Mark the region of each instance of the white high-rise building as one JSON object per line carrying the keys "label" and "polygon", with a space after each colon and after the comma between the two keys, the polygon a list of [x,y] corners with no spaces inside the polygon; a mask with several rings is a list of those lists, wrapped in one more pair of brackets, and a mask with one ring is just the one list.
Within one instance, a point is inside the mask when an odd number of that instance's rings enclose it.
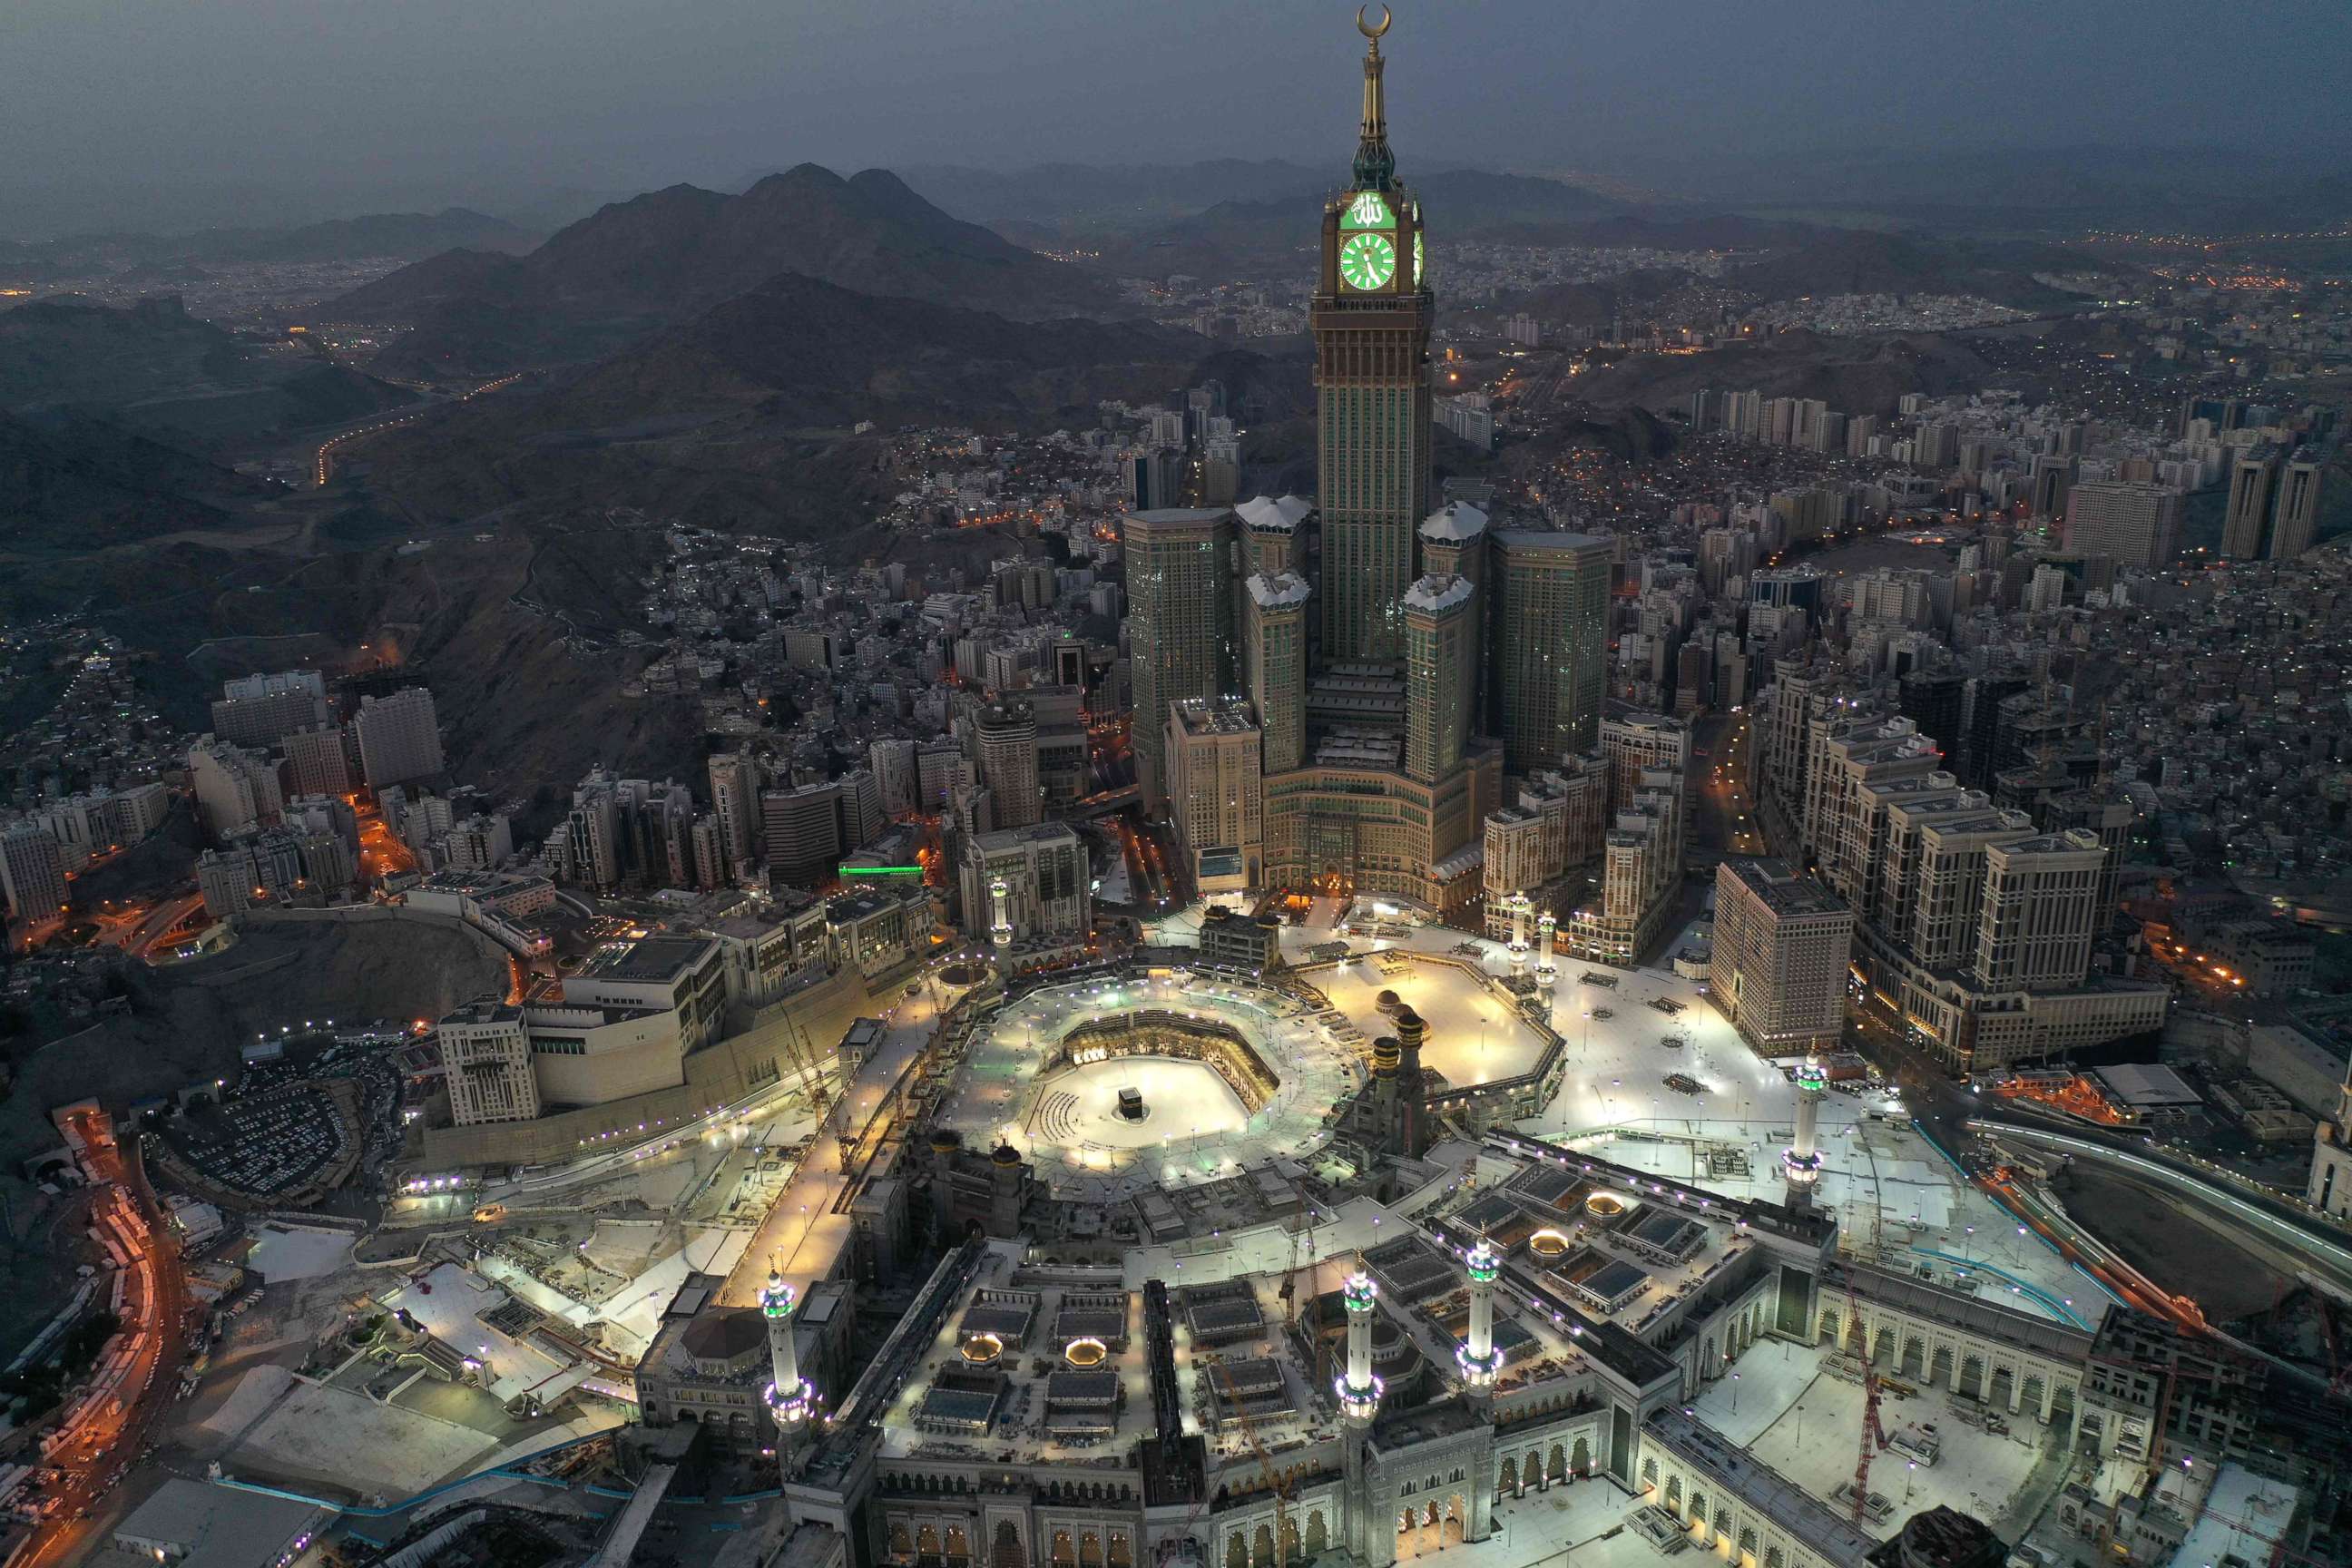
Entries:
{"label": "white high-rise building", "polygon": [[1717,869],[1715,930],[1709,963],[1708,996],[1753,1047],[1767,1056],[1838,1047],[1843,1030],[1847,974],[1854,929],[1853,912],[1831,892],[1777,860],[1726,859]]}
{"label": "white high-rise building", "polygon": [[68,895],[61,847],[55,837],[35,823],[22,823],[0,834],[0,891],[5,894],[7,912],[12,919],[29,925],[50,918],[65,908]]}
{"label": "white high-rise building", "polygon": [[1043,823],[1025,827],[975,834],[968,840],[959,879],[967,929],[977,938],[986,939],[992,921],[990,882],[1002,878],[1008,887],[1003,914],[1020,941],[1040,938],[1075,940],[1087,936],[1092,917],[1090,869],[1086,846],[1074,830],[1062,823]]}
{"label": "white high-rise building", "polygon": [[212,731],[223,739],[242,745],[268,745],[298,730],[328,724],[331,719],[321,674],[314,670],[299,670],[254,676],[225,682],[223,698],[211,704]]}
{"label": "white high-rise building", "polygon": [[540,1098],[531,1061],[531,1047],[520,1007],[486,998],[471,1003],[438,1021],[436,1037],[450,1096],[452,1118],[457,1125],[531,1120],[540,1113]]}
{"label": "white high-rise building", "polygon": [[758,764],[747,752],[713,754],[709,763],[709,776],[714,811],[718,820],[722,848],[730,864],[740,868],[757,858],[760,827]]}
{"label": "white high-rise building", "polygon": [[365,782],[372,790],[436,775],[446,769],[434,701],[429,689],[415,686],[382,699],[364,699],[355,722]]}
{"label": "white high-rise building", "polygon": [[1042,820],[1043,798],[1039,779],[1038,738],[1034,709],[1025,701],[1012,700],[989,704],[974,716],[976,762],[980,782],[991,791],[998,825],[1004,827],[1026,826]]}
{"label": "white high-rise building", "polygon": [[1264,853],[1261,731],[1245,701],[1186,699],[1171,705],[1165,756],[1169,812],[1188,879],[1200,894],[1232,891],[1260,884]]}
{"label": "white high-rise building", "polygon": [[2108,556],[2120,564],[2159,569],[2178,552],[2184,499],[2177,489],[2156,484],[2095,481],[2076,485],[2069,494],[2064,532],[2067,548],[2084,554]]}
{"label": "white high-rise building", "polygon": [[1985,883],[1973,968],[1977,977],[1989,987],[2079,986],[2088,972],[2105,850],[2094,835],[2080,829],[1987,847]]}
{"label": "white high-rise building", "polygon": [[276,823],[283,808],[283,794],[276,769],[260,754],[207,735],[190,749],[189,761],[193,788],[205,826],[215,838],[225,838],[248,826]]}

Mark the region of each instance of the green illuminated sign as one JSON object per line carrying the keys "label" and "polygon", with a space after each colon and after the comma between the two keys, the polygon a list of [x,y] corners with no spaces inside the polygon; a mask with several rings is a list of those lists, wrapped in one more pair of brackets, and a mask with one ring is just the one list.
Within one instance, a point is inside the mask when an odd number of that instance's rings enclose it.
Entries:
{"label": "green illuminated sign", "polygon": [[845,877],[902,877],[921,878],[924,868],[919,865],[866,867],[841,866],[840,874]]}
{"label": "green illuminated sign", "polygon": [[1392,221],[1391,212],[1384,199],[1376,192],[1365,191],[1357,194],[1342,212],[1341,227],[1349,229],[1377,229],[1389,227]]}

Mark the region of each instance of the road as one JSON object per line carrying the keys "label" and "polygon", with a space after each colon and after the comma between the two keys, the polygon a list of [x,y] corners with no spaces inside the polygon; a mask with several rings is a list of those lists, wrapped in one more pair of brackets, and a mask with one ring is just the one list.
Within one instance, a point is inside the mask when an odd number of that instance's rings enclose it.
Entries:
{"label": "road", "polygon": [[117,947],[142,958],[204,908],[201,893],[191,893],[163,900],[142,911],[130,907],[119,912],[101,910],[91,916],[101,928],[97,942]]}
{"label": "road", "polygon": [[1702,718],[1695,727],[1692,771],[1695,776],[1690,858],[1707,863],[1728,856],[1761,856],[1769,853],[1746,785],[1749,725],[1748,715],[1744,711]]}
{"label": "road", "polygon": [[[2197,1206],[2223,1231],[2246,1237],[2259,1231],[2271,1257],[2290,1256],[2305,1270],[2352,1295],[2352,1248],[2283,1201],[2231,1182],[2203,1175],[2136,1139],[2086,1126],[2068,1127],[2008,1110],[1997,1097],[1978,1095],[1905,1040],[1883,1019],[1866,1011],[1856,1016],[1859,1044],[1899,1086],[1922,1131],[1956,1158],[1970,1146],[1979,1129],[1996,1137],[2014,1134],[2022,1143],[2056,1150],[2131,1177],[2140,1185],[2166,1190],[2174,1202]],[[2095,1216],[2075,1216],[2092,1245],[2084,1247],[2069,1226],[2020,1192],[1996,1180],[1979,1182],[2071,1256],[2084,1254],[2086,1262],[2109,1249],[2095,1232]],[[2162,1280],[2151,1281],[2166,1292],[2165,1301],[2139,1300],[2148,1294],[2117,1270],[2095,1266],[2105,1281],[2142,1306],[2193,1327],[2196,1309]]]}
{"label": "road", "polygon": [[424,401],[395,416],[369,416],[364,422],[330,437],[317,447],[313,460],[314,483],[321,488],[331,480],[334,463],[342,447],[366,436],[412,424],[449,403],[461,403],[495,392],[521,379],[531,373],[525,369],[484,384],[450,400],[424,388],[411,388],[424,393]]}
{"label": "road", "polygon": [[45,1568],[72,1561],[105,1531],[110,1511],[103,1502],[112,1484],[135,1463],[159,1415],[174,1400],[188,1339],[190,1301],[176,1243],[163,1227],[142,1172],[94,1121],[83,1128],[91,1151],[87,1158],[94,1184],[121,1193],[139,1215],[151,1238],[135,1268],[136,1280],[125,1292],[121,1334],[137,1336],[138,1350],[121,1385],[129,1394],[119,1415],[104,1401],[88,1411],[48,1460],[65,1474],[53,1494],[60,1500],[57,1511],[30,1540],[16,1568]]}

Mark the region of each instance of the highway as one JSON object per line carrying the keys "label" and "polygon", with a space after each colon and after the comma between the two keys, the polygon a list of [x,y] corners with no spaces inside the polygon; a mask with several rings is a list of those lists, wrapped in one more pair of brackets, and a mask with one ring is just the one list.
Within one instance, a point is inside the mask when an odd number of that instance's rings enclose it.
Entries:
{"label": "highway", "polygon": [[2284,1205],[2226,1186],[2183,1170],[2170,1161],[2109,1144],[2085,1130],[2082,1135],[1980,1117],[1969,1123],[1972,1130],[2033,1148],[2061,1152],[2096,1163],[2155,1195],[2185,1201],[2206,1211],[2258,1256],[2277,1263],[2287,1272],[2309,1272],[2334,1285],[2336,1295],[2352,1295],[2352,1247],[2322,1235],[2316,1222],[2299,1219]]}
{"label": "highway", "polygon": [[444,399],[426,393],[425,401],[401,414],[390,416],[370,416],[367,422],[341,431],[327,438],[316,449],[313,459],[314,483],[322,488],[331,481],[335,459],[342,448],[366,436],[412,424],[450,403],[463,403],[509,385],[530,373],[520,370],[452,399]]}
{"label": "highway", "polygon": [[121,1382],[123,1399],[94,1401],[47,1458],[66,1478],[53,1489],[58,1507],[29,1542],[15,1568],[49,1568],[73,1560],[91,1545],[109,1521],[103,1500],[115,1481],[135,1463],[152,1425],[175,1397],[188,1338],[190,1301],[176,1243],[164,1229],[142,1171],[124,1155],[101,1121],[82,1123],[92,1182],[103,1191],[121,1193],[146,1228],[148,1242],[133,1267],[133,1280],[124,1294],[121,1335],[134,1336],[137,1351]]}
{"label": "highway", "polygon": [[[1980,1133],[2095,1163],[2209,1214],[2220,1228],[2242,1236],[2256,1231],[2263,1245],[2256,1251],[2285,1258],[2340,1292],[2352,1293],[2352,1246],[2284,1201],[2214,1176],[2204,1175],[2133,1139],[2084,1127],[2063,1130],[2049,1121],[2006,1110],[1996,1098],[1978,1095],[1895,1035],[1884,1021],[1864,1011],[1857,1018],[1863,1049],[1898,1084],[1922,1131],[1956,1157]],[[2000,1181],[1980,1179],[1978,1184],[2020,1214],[2020,1217],[2135,1304],[2193,1329],[2202,1325],[2196,1305],[2157,1281],[2140,1279],[2081,1220],[2054,1212],[2026,1191]]]}

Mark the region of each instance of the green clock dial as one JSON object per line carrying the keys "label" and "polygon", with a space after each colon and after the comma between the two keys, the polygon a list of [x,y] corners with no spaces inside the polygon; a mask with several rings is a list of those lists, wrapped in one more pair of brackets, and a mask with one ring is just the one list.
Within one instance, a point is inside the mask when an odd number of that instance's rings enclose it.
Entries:
{"label": "green clock dial", "polygon": [[1375,229],[1390,227],[1392,218],[1385,200],[1377,192],[1366,191],[1356,194],[1343,212],[1342,226],[1349,229]]}
{"label": "green clock dial", "polygon": [[1342,280],[1350,288],[1363,292],[1386,287],[1394,275],[1397,259],[1395,244],[1386,234],[1368,232],[1353,235],[1339,247],[1339,268]]}
{"label": "green clock dial", "polygon": [[1426,279],[1423,237],[1417,230],[1413,237],[1413,263],[1412,279],[1412,285],[1416,288],[1425,286]]}

